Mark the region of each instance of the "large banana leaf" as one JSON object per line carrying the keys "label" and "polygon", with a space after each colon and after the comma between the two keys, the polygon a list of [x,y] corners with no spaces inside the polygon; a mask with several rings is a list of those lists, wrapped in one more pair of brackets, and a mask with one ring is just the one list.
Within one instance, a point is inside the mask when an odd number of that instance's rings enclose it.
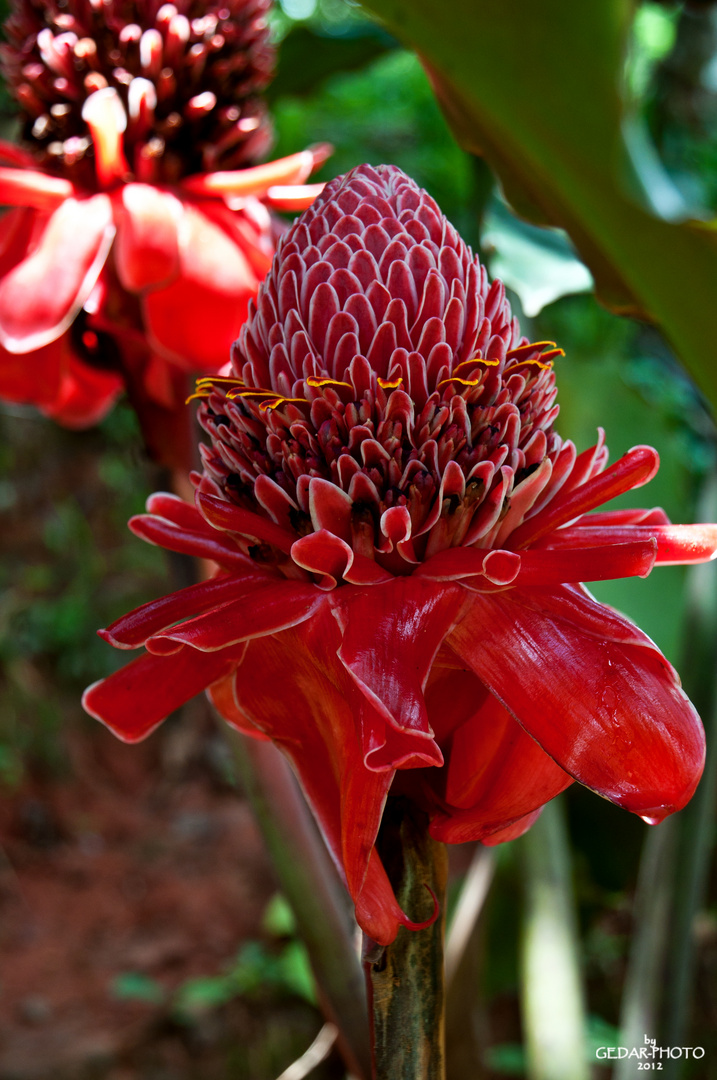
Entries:
{"label": "large banana leaf", "polygon": [[438,96],[460,142],[470,150],[485,155],[501,179],[508,197],[519,212],[534,222],[565,227],[594,275],[601,300],[617,311],[651,320],[661,327],[706,395],[717,409],[717,354],[713,324],[717,307],[717,227],[712,222],[664,220],[651,205],[649,183],[644,181],[631,139],[621,92],[626,44],[633,14],[633,0],[447,0],[362,0],[396,36],[417,50],[430,74]]}

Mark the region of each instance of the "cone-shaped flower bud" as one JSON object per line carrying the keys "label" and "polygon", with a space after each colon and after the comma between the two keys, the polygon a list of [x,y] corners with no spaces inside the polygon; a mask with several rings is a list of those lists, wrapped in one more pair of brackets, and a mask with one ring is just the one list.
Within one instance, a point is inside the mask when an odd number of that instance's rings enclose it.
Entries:
{"label": "cone-shaped flower bud", "polygon": [[142,607],[101,633],[116,647],[147,650],[124,670],[87,690],[84,706],[128,742],[144,737],[173,709],[204,687],[226,719],[244,732],[273,740],[290,758],[348,884],[361,926],[379,942],[388,943],[410,915],[399,910],[374,845],[386,797],[411,796],[428,814],[437,840],[497,843],[525,832],[547,801],[576,780],[650,821],[657,822],[689,800],[701,774],[704,752],[703,728],[668,662],[638,627],[592,598],[580,581],[648,574],[655,563],[703,562],[717,552],[717,526],[671,526],[662,511],[590,511],[652,478],[659,464],[655,450],[638,446],[609,468],[603,439],[580,455],[556,433],[554,344],[522,338],[500,282],[489,283],[485,272],[430,197],[394,167],[362,167],[331,184],[284,238],[234,351],[233,376],[200,381],[201,420],[210,438],[194,506],[157,494],[131,528],[148,541],[217,561],[215,578]]}
{"label": "cone-shaped flower bud", "polygon": [[270,124],[258,93],[271,77],[273,61],[266,20],[270,0],[172,3],[69,0],[61,5],[15,0],[1,53],[4,72],[22,113],[23,147],[0,143],[0,202],[15,207],[0,220],[0,397],[34,403],[62,422],[79,427],[99,419],[125,384],[149,438],[165,437],[164,458],[171,457],[171,432],[186,396],[186,373],[219,371],[271,261],[276,230],[270,208],[302,209],[317,192],[303,184],[326,150],[307,151],[266,165],[253,164],[269,148]]}

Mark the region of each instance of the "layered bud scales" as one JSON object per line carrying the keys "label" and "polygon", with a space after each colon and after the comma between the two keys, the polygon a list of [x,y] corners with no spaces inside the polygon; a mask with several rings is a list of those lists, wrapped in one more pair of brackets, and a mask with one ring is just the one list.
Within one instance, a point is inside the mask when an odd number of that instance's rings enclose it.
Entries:
{"label": "layered bud scales", "polygon": [[[363,166],[333,182],[286,235],[234,351],[235,380],[205,382],[199,391],[209,397],[200,414],[213,448],[205,453],[206,471],[228,500],[256,510],[256,479],[262,476],[260,504],[300,535],[326,527],[395,573],[403,573],[445,547],[473,544],[485,548],[501,544],[527,513],[543,506],[568,478],[575,460],[574,448],[554,432],[556,386],[547,343],[531,344],[520,332],[500,282],[488,283],[486,272],[431,198],[397,168]],[[313,480],[327,481],[343,494],[330,494]],[[596,470],[604,464],[602,454],[590,464]]]}

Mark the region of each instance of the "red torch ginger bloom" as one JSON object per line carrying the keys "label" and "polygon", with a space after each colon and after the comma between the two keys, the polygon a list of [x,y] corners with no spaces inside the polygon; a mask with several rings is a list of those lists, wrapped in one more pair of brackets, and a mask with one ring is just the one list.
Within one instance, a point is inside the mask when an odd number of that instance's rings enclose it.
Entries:
{"label": "red torch ginger bloom", "polygon": [[21,108],[24,148],[0,143],[0,203],[15,207],[0,220],[0,397],[33,403],[71,427],[93,423],[106,412],[125,381],[142,419],[142,406],[183,407],[187,371],[218,372],[274,255],[274,230],[268,208],[305,208],[319,189],[301,185],[326,152],[319,147],[266,165],[250,166],[268,149],[271,128],[259,94],[271,77],[274,57],[265,16],[272,0],[177,0],[176,4],[142,0],[68,0],[64,3],[16,0],[5,29],[9,44],[2,47],[3,72]]}
{"label": "red torch ginger bloom", "polygon": [[671,526],[662,510],[589,511],[652,478],[659,464],[655,450],[638,446],[609,468],[603,439],[580,455],[554,431],[557,409],[552,343],[531,343],[521,336],[499,280],[492,283],[431,198],[395,167],[362,167],[333,182],[285,236],[234,351],[233,377],[201,381],[201,421],[210,438],[194,507],[172,496],[157,494],[130,527],[149,542],[217,561],[216,577],[139,608],[100,633],[115,647],[147,650],[126,668],[87,690],[84,707],[126,741],[142,739],[175,708],[206,686],[220,714],[244,733],[273,740],[291,760],[355,902],[358,924],[378,942],[388,944],[408,917],[398,906],[374,845],[387,796],[410,796],[428,813],[432,835],[441,841],[498,843],[525,832],[544,804],[576,780],[653,823],[688,801],[703,770],[703,729],[670,664],[637,626],[591,597],[580,581],[646,575],[656,563],[699,563],[717,552],[717,526]]}

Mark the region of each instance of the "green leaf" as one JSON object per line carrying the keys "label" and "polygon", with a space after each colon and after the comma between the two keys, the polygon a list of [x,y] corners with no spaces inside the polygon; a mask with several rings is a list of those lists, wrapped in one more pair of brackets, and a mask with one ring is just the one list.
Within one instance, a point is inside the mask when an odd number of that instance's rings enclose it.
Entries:
{"label": "green leaf", "polygon": [[268,903],[262,918],[262,929],[267,933],[275,937],[288,937],[294,935],[296,931],[296,919],[289,903],[281,893],[276,893]]}
{"label": "green leaf", "polygon": [[320,33],[308,26],[300,25],[293,27],[281,43],[277,73],[266,94],[270,101],[289,95],[302,95],[310,92],[331,75],[361,68],[380,55],[396,46],[396,41],[386,33],[375,26],[368,24],[339,34]]}
{"label": "green leaf", "polygon": [[483,245],[488,254],[488,266],[492,276],[498,277],[518,295],[524,312],[529,317],[535,316],[547,305],[563,296],[593,291],[593,279],[588,269],[576,256],[564,231],[535,226],[518,219],[502,200],[493,199],[484,218]]}
{"label": "green leaf", "polygon": [[458,138],[466,148],[485,155],[499,176],[511,205],[535,223],[564,227],[593,274],[602,300],[619,312],[646,317],[660,325],[704,392],[717,404],[717,369],[712,342],[717,274],[717,230],[713,222],[664,220],[650,201],[655,162],[649,161],[653,176],[645,176],[645,157],[625,126],[626,112],[621,86],[634,6],[631,0],[605,0],[601,3],[577,4],[569,0],[454,0],[447,18],[444,0],[363,0],[401,40],[415,47],[430,72],[435,89]]}
{"label": "green leaf", "polygon": [[165,991],[161,984],[149,976],[138,972],[127,972],[119,975],[114,978],[111,985],[112,996],[119,1000],[132,1000],[155,1004],[163,1003],[165,996]]}

